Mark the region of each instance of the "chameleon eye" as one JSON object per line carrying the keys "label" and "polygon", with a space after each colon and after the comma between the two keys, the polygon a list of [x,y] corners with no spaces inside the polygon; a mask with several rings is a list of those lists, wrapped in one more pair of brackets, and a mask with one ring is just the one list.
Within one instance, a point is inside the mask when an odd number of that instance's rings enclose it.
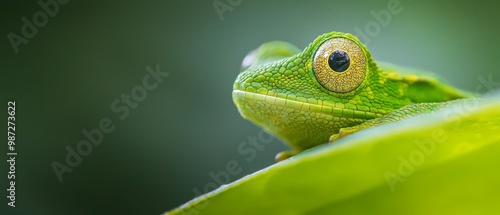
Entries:
{"label": "chameleon eye", "polygon": [[327,90],[339,93],[346,93],[355,89],[360,86],[364,79],[367,67],[365,55],[360,46],[356,43],[349,39],[341,37],[337,37],[326,41],[320,46],[316,52],[313,62],[313,68],[316,79]]}
{"label": "chameleon eye", "polygon": [[349,67],[350,63],[349,55],[345,52],[341,50],[336,50],[330,54],[328,61],[328,63],[331,69],[337,72],[342,72],[346,70]]}

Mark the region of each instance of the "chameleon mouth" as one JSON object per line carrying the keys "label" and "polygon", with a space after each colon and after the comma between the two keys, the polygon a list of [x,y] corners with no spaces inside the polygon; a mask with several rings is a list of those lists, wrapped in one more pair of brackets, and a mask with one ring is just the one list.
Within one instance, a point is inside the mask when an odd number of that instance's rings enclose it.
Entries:
{"label": "chameleon mouth", "polygon": [[376,118],[383,115],[383,113],[375,112],[371,109],[360,110],[355,106],[348,104],[336,103],[309,98],[299,97],[282,93],[277,93],[261,88],[252,92],[241,90],[237,84],[232,93],[232,97],[242,117],[262,127],[268,132],[276,136],[288,144],[293,148],[300,151],[328,141],[331,135],[339,132],[339,128],[348,127],[360,124],[366,120]]}
{"label": "chameleon mouth", "polygon": [[233,99],[239,108],[248,108],[249,104],[243,104],[253,102],[264,103],[268,107],[281,107],[285,110],[288,109],[316,113],[325,115],[325,120],[331,120],[335,117],[343,118],[362,119],[371,119],[383,116],[385,114],[369,111],[352,109],[341,103],[335,103],[313,99],[308,99],[301,97],[292,96],[284,94],[277,94],[269,90],[266,94],[244,91],[235,89],[233,92]]}

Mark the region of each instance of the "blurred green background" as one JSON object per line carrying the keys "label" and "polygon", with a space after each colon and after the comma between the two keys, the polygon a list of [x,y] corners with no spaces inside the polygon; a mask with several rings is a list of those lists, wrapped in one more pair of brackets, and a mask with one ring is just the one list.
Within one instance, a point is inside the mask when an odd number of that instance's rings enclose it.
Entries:
{"label": "blurred green background", "polygon": [[[188,201],[195,196],[193,189],[203,190],[206,185],[214,182],[209,173],[225,170],[228,162],[237,161],[242,171],[229,179],[235,180],[272,164],[276,153],[288,148],[275,138],[261,150],[256,150],[255,159],[247,161],[248,156],[238,152],[238,145],[258,136],[260,129],[240,117],[231,99],[232,84],[238,73],[242,59],[248,52],[264,42],[272,40],[284,40],[295,44],[302,49],[319,35],[331,31],[355,32],[355,28],[364,29],[368,22],[377,21],[369,12],[387,10],[389,0],[373,1],[282,1],[244,0],[233,8],[227,0],[219,0],[233,9],[222,14],[223,20],[218,15],[212,1],[71,1],[65,5],[60,5],[58,13],[48,21],[28,43],[19,45],[19,53],[15,53],[6,35],[10,32],[21,35],[22,17],[32,18],[41,8],[36,1],[7,1],[1,3],[1,32],[4,36],[0,43],[1,97],[6,109],[8,99],[15,99],[17,119],[16,208],[7,207],[7,198],[1,197],[0,206],[1,214],[159,214]],[[490,1],[417,1],[401,0],[402,13],[393,14],[388,25],[380,28],[380,33],[370,38],[368,47],[375,59],[436,72],[457,87],[472,91],[480,84],[479,78],[500,80],[497,63],[500,56],[498,4]],[[92,151],[72,173],[63,175],[63,182],[59,182],[51,166],[52,161],[63,163],[67,154],[66,145],[75,148],[78,142],[85,139],[81,131],[97,128],[102,118],[110,118],[116,127],[112,133],[104,135],[103,142]],[[122,121],[110,108],[111,103],[141,84],[148,65],[154,68],[158,63],[161,71],[171,73],[156,89],[147,92],[147,97]],[[7,197],[7,161],[0,163],[0,190]],[[7,142],[2,141],[0,157],[6,160]],[[6,130],[7,112],[1,111],[2,129]],[[1,132],[1,139],[6,140],[6,132]]]}

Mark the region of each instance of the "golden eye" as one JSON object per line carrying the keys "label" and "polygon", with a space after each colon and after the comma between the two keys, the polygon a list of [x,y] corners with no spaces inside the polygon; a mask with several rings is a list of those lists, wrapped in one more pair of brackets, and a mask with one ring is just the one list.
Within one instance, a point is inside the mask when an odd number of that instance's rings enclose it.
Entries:
{"label": "golden eye", "polygon": [[360,86],[364,79],[367,67],[365,55],[360,46],[351,40],[343,37],[337,37],[326,41],[322,44],[316,52],[313,63],[315,76],[319,83],[328,90],[339,93],[345,93],[353,90]]}

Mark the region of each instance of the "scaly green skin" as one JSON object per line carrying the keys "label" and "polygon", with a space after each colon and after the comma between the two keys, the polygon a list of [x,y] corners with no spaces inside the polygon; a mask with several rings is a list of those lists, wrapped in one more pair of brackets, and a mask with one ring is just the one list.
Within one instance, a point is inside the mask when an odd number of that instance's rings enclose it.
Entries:
{"label": "scaly green skin", "polygon": [[[409,104],[447,101],[460,98],[470,97],[470,94],[454,89],[430,75],[421,72],[404,69],[388,64],[375,63],[366,47],[354,36],[339,32],[332,32],[320,36],[301,52],[296,48],[288,43],[276,41],[264,44],[247,56],[244,61],[243,66],[244,71],[239,74],[233,86],[233,99],[242,116],[260,126],[290,145],[296,153],[320,144],[328,142],[331,135],[333,140],[343,135],[339,135],[343,128],[350,133],[369,126],[372,121],[383,121],[374,119],[382,117]],[[361,49],[366,58],[366,69],[364,79],[358,87],[350,92],[338,93],[327,89],[318,82],[314,73],[313,59],[318,48],[326,41],[337,37],[346,38],[356,43]],[[418,113],[433,110],[422,106],[412,106],[411,112]],[[393,121],[399,117],[391,116],[388,121]]]}

